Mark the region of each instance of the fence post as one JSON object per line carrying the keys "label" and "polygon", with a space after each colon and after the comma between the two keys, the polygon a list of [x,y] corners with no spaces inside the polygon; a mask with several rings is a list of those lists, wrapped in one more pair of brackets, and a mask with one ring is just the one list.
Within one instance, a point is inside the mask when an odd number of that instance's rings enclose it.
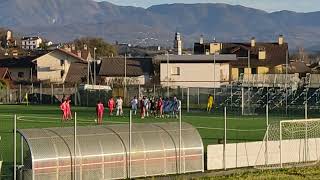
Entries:
{"label": "fence post", "polygon": [[141,93],[140,84],[138,86],[138,93],[139,99],[141,97]]}
{"label": "fence post", "polygon": [[74,90],[74,101],[76,107],[77,105],[77,88],[75,83]]}
{"label": "fence post", "polygon": [[20,146],[21,150],[21,165],[24,165],[24,139],[22,135],[21,137],[21,148]]}
{"label": "fence post", "polygon": [[200,104],[200,88],[198,88],[198,93],[197,91],[198,95],[197,97],[198,103],[199,106]]}
{"label": "fence post", "polygon": [[267,101],[266,108],[266,127],[267,125],[266,134],[266,142],[265,147],[266,145],[265,153],[266,163],[268,166],[268,139],[269,125],[269,108],[268,103]]}
{"label": "fence post", "polygon": [[244,115],[244,87],[242,87],[241,90],[241,103],[242,115]]}
{"label": "fence post", "polygon": [[63,95],[65,95],[65,84],[63,82],[63,88],[62,86],[63,90]]}
{"label": "fence post", "polygon": [[182,171],[182,161],[181,163],[182,157],[181,157],[182,155],[182,150],[181,152],[182,144],[182,116],[181,109],[180,107],[179,114],[179,172],[181,175]]}
{"label": "fence post", "polygon": [[53,98],[54,94],[53,84],[51,84],[51,104],[55,103],[53,102],[54,100],[54,96]]}
{"label": "fence post", "polygon": [[190,96],[189,98],[190,94],[190,89],[188,86],[187,91],[187,112],[191,111],[190,110]]}
{"label": "fence post", "polygon": [[31,87],[31,94],[34,94],[34,84],[32,82]]}
{"label": "fence post", "polygon": [[233,102],[232,104],[233,100],[233,86],[231,82],[231,88],[230,92],[231,90],[230,95],[230,106],[232,110],[232,106]]}
{"label": "fence post", "polygon": [[225,105],[224,110],[224,137],[223,152],[223,160],[224,170],[228,169],[225,167],[227,167],[226,164],[226,151],[227,135],[227,109]]}
{"label": "fence post", "polygon": [[42,83],[40,83],[40,104],[42,104]]}
{"label": "fence post", "polygon": [[19,85],[19,103],[23,102],[22,101],[22,88],[20,83]]}
{"label": "fence post", "polygon": [[14,164],[13,169],[14,167],[13,171],[14,175],[13,173],[14,178],[12,179],[16,180],[17,178],[17,154],[16,155],[17,147],[16,136],[17,136],[16,132],[17,128],[17,116],[15,113],[14,118],[14,134],[13,138],[14,144],[14,150],[13,154],[14,158]]}
{"label": "fence post", "polygon": [[132,143],[132,110],[130,110],[129,119],[129,180],[131,177],[131,170],[132,162],[131,164],[132,158],[131,160],[132,156],[131,158]]}
{"label": "fence post", "polygon": [[305,102],[305,118],[307,121],[308,117],[308,105],[306,100]]}
{"label": "fence post", "polygon": [[182,86],[181,91],[181,97],[182,95],[181,99],[184,100],[184,88]]}
{"label": "fence post", "polygon": [[279,140],[280,138],[280,168],[284,167],[283,166],[282,161],[282,122],[281,121],[279,122],[280,126],[280,131],[279,131],[280,133],[279,138],[280,136]]}
{"label": "fence post", "polygon": [[77,114],[75,111],[74,118],[74,180],[78,179],[76,177],[76,168],[77,162],[76,164],[77,154],[77,145],[76,147],[77,143]]}

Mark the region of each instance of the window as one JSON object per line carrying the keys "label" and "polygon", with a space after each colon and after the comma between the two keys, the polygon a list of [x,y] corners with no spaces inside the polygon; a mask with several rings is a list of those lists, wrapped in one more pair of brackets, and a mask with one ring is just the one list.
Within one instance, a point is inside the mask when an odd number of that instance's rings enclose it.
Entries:
{"label": "window", "polygon": [[24,78],[24,72],[18,72],[18,78]]}
{"label": "window", "polygon": [[172,67],[171,70],[171,75],[180,75],[180,67]]}
{"label": "window", "polygon": [[64,62],[65,64],[64,60],[60,60],[60,65],[63,66],[64,66]]}
{"label": "window", "polygon": [[64,77],[65,71],[64,70],[61,70],[60,74],[62,79],[63,75]]}
{"label": "window", "polygon": [[259,55],[259,60],[265,60],[266,58],[266,52],[265,48],[259,48],[259,53],[258,57]]}
{"label": "window", "polygon": [[243,74],[244,74],[245,70],[244,72],[244,68],[239,68],[239,76]]}
{"label": "window", "polygon": [[251,70],[251,74],[257,74],[257,68],[252,68]]}

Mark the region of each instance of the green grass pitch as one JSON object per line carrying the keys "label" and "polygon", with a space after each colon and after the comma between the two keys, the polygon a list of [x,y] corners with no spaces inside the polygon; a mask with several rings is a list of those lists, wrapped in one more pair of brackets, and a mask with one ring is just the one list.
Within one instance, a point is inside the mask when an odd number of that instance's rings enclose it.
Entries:
{"label": "green grass pitch", "polygon": [[[0,142],[0,153],[5,164],[5,168],[9,168],[13,160],[13,117],[16,113],[18,117],[17,124],[17,129],[32,128],[39,128],[56,127],[73,126],[73,121],[65,122],[61,122],[61,115],[58,105],[54,106],[36,105],[0,105],[0,135],[2,139]],[[240,113],[227,113],[227,143],[239,142],[258,141],[263,140],[266,128],[266,119],[265,115],[245,116],[241,116]],[[219,112],[209,113],[200,111],[188,113],[184,111],[182,113],[182,121],[192,124],[193,126],[197,128],[203,140],[205,150],[208,144],[217,144],[219,140],[224,138],[224,112]],[[96,125],[95,120],[95,107],[72,107],[72,111],[77,113],[78,126],[92,126]],[[129,119],[129,110],[125,108],[125,113],[123,117],[108,116],[106,112],[104,119],[104,125],[106,126],[117,123],[128,123]],[[178,119],[169,118],[165,119],[150,117],[141,120],[139,116],[133,116],[133,123],[171,122],[174,121],[178,122]],[[273,123],[288,118],[281,115],[270,115],[269,123]],[[17,142],[20,144],[20,137]]]}

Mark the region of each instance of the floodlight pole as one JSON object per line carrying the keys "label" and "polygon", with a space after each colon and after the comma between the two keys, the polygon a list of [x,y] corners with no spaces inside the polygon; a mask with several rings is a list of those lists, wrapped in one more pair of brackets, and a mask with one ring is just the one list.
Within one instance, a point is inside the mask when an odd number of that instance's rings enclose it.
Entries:
{"label": "floodlight pole", "polygon": [[77,164],[76,165],[77,153],[76,151],[77,147],[76,149],[77,145],[76,147],[77,141],[77,114],[75,111],[74,118],[74,180],[78,179],[76,177],[76,166]]}
{"label": "floodlight pole", "polygon": [[17,147],[17,143],[16,145],[17,141],[16,136],[17,136],[16,131],[17,133],[17,116],[15,113],[14,118],[14,134],[13,138],[14,144],[14,154],[13,152],[14,158],[14,164],[13,169],[14,167],[13,172],[14,172],[13,177],[14,175],[13,179],[16,180],[17,178],[17,154],[16,155]]}

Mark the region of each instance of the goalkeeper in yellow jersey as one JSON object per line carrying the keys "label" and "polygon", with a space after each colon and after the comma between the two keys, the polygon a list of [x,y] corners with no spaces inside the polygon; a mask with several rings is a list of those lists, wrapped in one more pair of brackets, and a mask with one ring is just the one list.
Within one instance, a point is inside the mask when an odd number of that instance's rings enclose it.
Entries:
{"label": "goalkeeper in yellow jersey", "polygon": [[213,97],[210,93],[208,97],[207,108],[207,112],[211,112],[214,102],[214,98]]}

